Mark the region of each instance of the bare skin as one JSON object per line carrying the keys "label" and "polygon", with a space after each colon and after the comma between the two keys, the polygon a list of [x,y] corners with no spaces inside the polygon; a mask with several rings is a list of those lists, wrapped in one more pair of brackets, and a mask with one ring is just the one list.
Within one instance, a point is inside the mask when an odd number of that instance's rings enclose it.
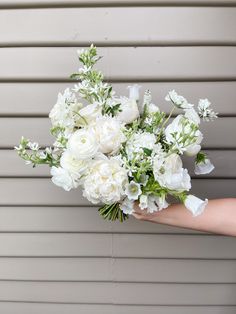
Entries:
{"label": "bare skin", "polygon": [[161,211],[150,214],[145,210],[140,209],[137,202],[134,207],[134,211],[132,215],[139,220],[143,220],[155,223],[165,224],[173,226],[191,229],[213,233],[226,235],[231,236],[236,236],[236,198],[226,198],[224,199],[217,199],[209,200],[204,212],[200,215],[194,218],[191,213],[187,210],[183,204],[175,204],[171,205],[167,208]]}

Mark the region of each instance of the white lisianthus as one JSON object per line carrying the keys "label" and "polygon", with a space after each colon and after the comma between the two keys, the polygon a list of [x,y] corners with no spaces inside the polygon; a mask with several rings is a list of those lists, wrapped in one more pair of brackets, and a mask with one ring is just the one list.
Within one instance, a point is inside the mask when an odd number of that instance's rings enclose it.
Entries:
{"label": "white lisianthus", "polygon": [[122,124],[118,119],[107,116],[102,116],[104,117],[97,118],[96,123],[92,126],[90,130],[97,142],[99,146],[100,151],[105,154],[112,154],[118,151],[119,150],[122,143],[125,142],[126,138],[123,132],[122,131]]}
{"label": "white lisianthus", "polygon": [[194,108],[189,108],[191,109],[186,109],[185,112],[185,117],[189,119],[189,120],[197,125],[201,124],[200,123],[200,118],[198,114]]}
{"label": "white lisianthus", "polygon": [[120,204],[120,208],[124,214],[129,214],[130,216],[133,212],[134,210],[133,206],[134,208],[134,201],[130,200],[127,198],[125,198]]}
{"label": "white lisianthus", "polygon": [[50,171],[52,177],[51,179],[54,184],[58,186],[63,188],[64,190],[69,191],[73,188],[77,188],[79,184],[78,179],[77,177],[70,173],[69,172],[68,170],[64,169],[61,167],[55,167],[53,166]]}
{"label": "white lisianthus", "polygon": [[167,188],[171,190],[182,191],[186,190],[188,191],[191,187],[191,179],[188,173],[188,170],[183,168],[182,165],[182,161],[179,155],[174,153],[165,158],[165,159],[162,165],[161,166],[159,162],[156,163],[154,160],[153,170],[155,179],[157,180],[160,185]]}
{"label": "white lisianthus", "polygon": [[86,176],[84,183],[84,188],[83,195],[90,201],[94,204],[101,202],[105,204],[112,204],[120,201],[125,194],[125,188],[128,182],[127,171],[119,165],[119,162],[114,159],[107,159],[102,160],[95,160],[91,162],[89,172]]}
{"label": "white lisianthus", "polygon": [[129,200],[137,200],[139,196],[139,194],[140,196],[142,192],[141,189],[140,184],[135,182],[136,181],[132,181],[128,184],[127,185],[125,191],[125,193],[127,196]]}
{"label": "white lisianthus", "polygon": [[79,159],[70,152],[72,151],[66,150],[62,155],[60,161],[60,163],[61,167],[72,173],[76,175],[80,178],[83,174],[84,175],[89,165],[88,161],[83,159]]}
{"label": "white lisianthus", "polygon": [[120,99],[121,103],[120,108],[121,111],[116,115],[117,119],[118,119],[126,124],[128,124],[132,122],[138,118],[139,116],[139,111],[138,106],[136,100],[124,97]]}
{"label": "white lisianthus", "polygon": [[205,208],[208,203],[208,199],[204,199],[206,200],[204,201],[197,197],[193,195],[188,195],[185,200],[184,203],[184,204],[188,210],[190,210],[193,215],[193,216],[197,216],[203,213],[203,212]]}
{"label": "white lisianthus", "polygon": [[141,86],[137,84],[133,84],[135,85],[128,86],[129,92],[129,98],[134,100],[137,101],[139,100],[139,90],[141,87]]}
{"label": "white lisianthus", "polygon": [[188,101],[182,96],[177,94],[175,90],[173,90],[169,92],[165,98],[166,101],[171,101],[177,108],[184,109],[188,109],[193,107],[193,105],[188,103]]}
{"label": "white lisianthus", "polygon": [[81,125],[83,126],[87,124],[91,124],[91,123],[95,122],[96,118],[102,115],[102,108],[100,104],[98,103],[95,103],[87,105],[86,106],[79,110],[77,125]]}
{"label": "white lisianthus", "polygon": [[208,158],[205,159],[205,160],[195,164],[195,169],[194,171],[196,175],[207,174],[208,174],[213,171],[215,167],[214,166]]}
{"label": "white lisianthus", "polygon": [[[192,131],[192,128],[197,126],[195,124],[191,124],[191,121],[182,115],[178,115],[166,128],[165,130],[165,134],[166,140],[168,144],[173,144],[176,149],[181,153],[185,152],[188,155],[193,155],[197,154],[200,149],[200,144],[203,138],[203,136],[199,129]],[[187,140],[186,142],[186,137],[184,141],[183,138],[188,136],[190,133],[193,138],[189,141],[191,142],[189,144]]]}
{"label": "white lisianthus", "polygon": [[92,132],[86,129],[80,129],[78,130],[72,134],[68,141],[67,146],[67,147],[76,158],[81,159],[89,159],[93,157],[97,154],[99,147],[97,142]]}

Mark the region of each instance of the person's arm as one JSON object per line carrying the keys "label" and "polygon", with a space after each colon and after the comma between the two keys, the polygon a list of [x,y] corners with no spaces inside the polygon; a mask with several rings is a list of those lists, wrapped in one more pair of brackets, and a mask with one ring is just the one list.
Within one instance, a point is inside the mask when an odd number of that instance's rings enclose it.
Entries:
{"label": "person's arm", "polygon": [[202,231],[233,236],[236,236],[236,198],[228,198],[224,199],[219,199],[209,200],[204,212],[200,215],[194,218],[191,213],[187,210],[183,204],[175,204],[171,205],[167,208],[155,213],[151,214],[146,211],[139,208],[136,203],[134,207],[134,211],[132,215],[136,218],[140,220],[144,220],[152,222],[157,223],[186,228]]}

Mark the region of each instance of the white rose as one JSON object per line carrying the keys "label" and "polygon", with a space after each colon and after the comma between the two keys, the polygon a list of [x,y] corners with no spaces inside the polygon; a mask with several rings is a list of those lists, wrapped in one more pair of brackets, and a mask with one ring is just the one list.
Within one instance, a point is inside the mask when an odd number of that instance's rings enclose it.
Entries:
{"label": "white rose", "polygon": [[139,117],[139,111],[137,103],[134,99],[122,98],[121,99],[120,112],[118,113],[116,117],[121,121],[127,124],[131,123]]}
{"label": "white rose", "polygon": [[62,155],[60,161],[61,167],[65,169],[71,173],[75,174],[79,177],[81,177],[86,171],[89,164],[87,161],[88,160],[80,159],[79,159],[75,156],[68,150],[66,150]]}
{"label": "white rose", "polygon": [[195,164],[195,169],[194,171],[196,175],[207,174],[208,174],[213,171],[215,167],[214,166],[208,158],[206,158],[205,161],[203,161],[199,163]]}
{"label": "white rose", "polygon": [[124,192],[128,181],[126,170],[119,165],[119,162],[114,159],[107,159],[105,160],[95,160],[91,162],[91,164],[88,175],[86,177],[84,183],[84,188],[83,195],[90,201],[95,204],[101,202],[107,204],[112,204],[120,201],[125,194]]}
{"label": "white rose", "polygon": [[193,195],[188,195],[184,202],[186,208],[192,212],[193,216],[197,216],[203,213],[203,212],[205,208],[208,203],[208,199],[204,199],[206,200],[204,201],[197,197]]}
{"label": "white rose", "polygon": [[100,105],[97,103],[92,103],[94,104],[90,104],[82,108],[79,112],[77,123],[77,125],[83,125],[90,124],[94,122],[95,122],[96,118],[102,115],[102,110],[101,105]]}
{"label": "white rose", "polygon": [[120,121],[115,118],[103,116],[103,117],[97,119],[95,124],[90,129],[94,136],[99,146],[100,151],[105,154],[113,153],[117,152],[120,148],[121,144],[126,140],[126,138],[121,129],[122,125]]}
{"label": "white rose", "polygon": [[161,167],[159,164],[156,166],[154,161],[154,166],[153,170],[155,179],[159,182],[160,185],[167,188],[171,190],[179,191],[183,191],[188,190],[191,188],[191,179],[189,175],[187,169],[182,168],[182,161],[179,155],[174,153],[165,158],[165,159]]}
{"label": "white rose", "polygon": [[63,188],[64,190],[69,191],[73,188],[79,187],[78,186],[79,184],[77,180],[77,177],[70,174],[69,171],[60,167],[55,167],[53,166],[50,171],[52,176],[51,181],[56,185]]}
{"label": "white rose", "polygon": [[76,158],[81,159],[86,159],[94,157],[97,154],[99,146],[92,132],[86,129],[80,129],[78,130],[72,134],[68,141],[67,147]]}

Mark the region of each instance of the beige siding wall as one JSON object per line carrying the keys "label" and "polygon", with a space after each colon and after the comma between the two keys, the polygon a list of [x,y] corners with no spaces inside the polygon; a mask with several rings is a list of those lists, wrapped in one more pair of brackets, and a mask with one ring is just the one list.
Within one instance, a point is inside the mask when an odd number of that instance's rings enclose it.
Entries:
{"label": "beige siding wall", "polygon": [[[216,165],[216,170],[206,178],[195,178],[193,172],[193,189],[199,196],[211,198],[236,197],[236,47],[236,0],[227,0],[152,0],[148,1],[140,0],[90,0],[44,0],[38,1],[24,0],[9,0],[0,2],[0,218],[0,313],[35,314],[85,314],[142,314],[158,313],[163,314],[236,314],[236,239],[136,221],[132,218],[122,224],[103,221],[93,207],[76,191],[67,193],[51,184],[48,169],[42,166],[35,170],[25,166],[12,149],[22,134],[40,141],[42,145],[50,144],[48,112],[54,103],[58,92],[72,84],[68,78],[77,68],[76,49],[95,42],[104,58],[99,65],[119,93],[127,93],[126,83],[139,82],[144,88],[151,87],[156,103],[165,110],[163,99],[167,91],[174,88],[194,102],[200,97],[209,97],[220,115],[213,127],[204,123],[203,129],[206,134],[204,147]],[[190,168],[193,164],[186,158],[185,162]]]}

